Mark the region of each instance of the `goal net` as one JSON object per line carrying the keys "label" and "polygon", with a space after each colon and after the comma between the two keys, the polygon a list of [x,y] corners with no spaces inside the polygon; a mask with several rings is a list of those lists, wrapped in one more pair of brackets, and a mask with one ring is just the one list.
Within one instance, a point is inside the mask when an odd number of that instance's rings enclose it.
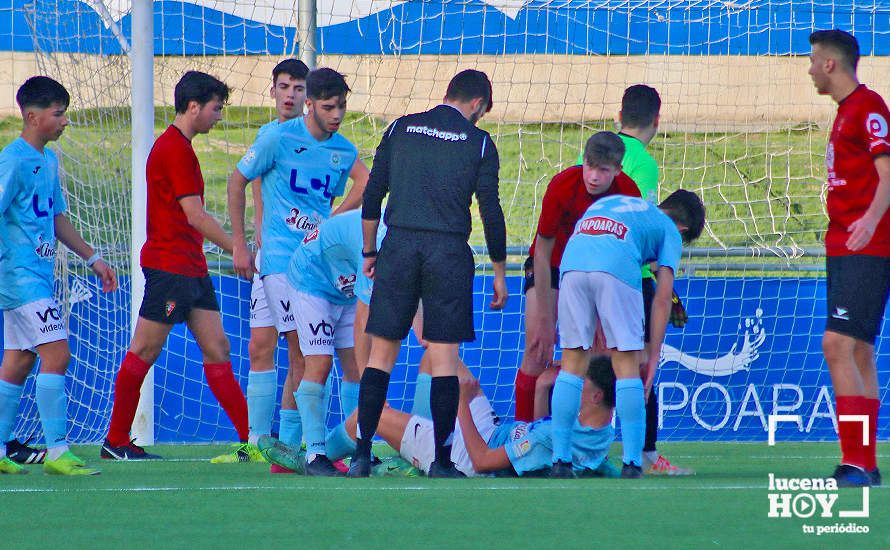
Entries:
{"label": "goal net", "polygon": [[[661,166],[660,195],[681,187],[701,194],[709,211],[706,232],[686,257],[677,287],[691,318],[684,330],[669,329],[658,378],[663,439],[764,440],[767,414],[801,414],[801,425],[782,428],[786,437],[815,439],[834,438],[833,403],[818,343],[824,320],[821,237],[826,220],[823,207],[824,149],[835,105],[814,92],[807,73],[810,31],[838,26],[858,35],[864,56],[859,69],[861,80],[885,95],[890,92],[886,59],[890,9],[859,1],[827,5],[779,0],[741,3],[694,0],[680,2],[468,1],[317,0],[316,63],[340,70],[352,88],[347,123],[341,128],[369,166],[382,131],[396,116],[429,108],[441,100],[450,77],[467,66],[486,71],[493,81],[494,109],[480,124],[495,138],[501,158],[501,194],[511,248],[510,306],[504,313],[487,311],[491,274],[477,215],[471,242],[478,247],[477,341],[462,348],[463,359],[477,375],[500,415],[512,416],[513,380],[522,357],[523,325],[520,267],[532,239],[545,189],[552,175],[574,164],[588,135],[602,129],[615,130],[623,89],[641,82],[657,88],[663,101],[659,131],[648,148]],[[73,355],[69,379],[73,440],[100,442],[109,421],[114,377],[129,341],[130,287],[130,59],[132,21],[129,0],[37,0],[4,12],[0,44],[13,89],[37,71],[58,79],[72,92],[71,125],[58,143],[73,224],[118,268],[123,289],[105,296],[79,261],[63,251],[58,255],[59,297],[67,312]],[[263,124],[275,117],[269,93],[272,67],[283,58],[301,55],[297,0],[190,0],[154,2],[155,135],[173,120],[173,86],[186,69],[204,70],[226,81],[234,90],[221,124],[194,141],[206,182],[206,208],[226,223],[226,179]],[[174,330],[155,368],[155,434],[158,441],[234,441],[235,432],[205,385],[198,347],[181,325]],[[207,247],[237,375],[246,387],[249,285],[231,275],[228,258]],[[411,336],[394,374],[389,402],[395,407],[410,408],[421,349]],[[26,400],[16,430],[21,436],[39,432],[35,405]],[[330,421],[340,416],[335,378]],[[276,358],[281,378],[287,368],[284,350]],[[889,354],[886,335],[879,340],[878,353]],[[12,137],[18,125],[12,117],[4,127]]]}

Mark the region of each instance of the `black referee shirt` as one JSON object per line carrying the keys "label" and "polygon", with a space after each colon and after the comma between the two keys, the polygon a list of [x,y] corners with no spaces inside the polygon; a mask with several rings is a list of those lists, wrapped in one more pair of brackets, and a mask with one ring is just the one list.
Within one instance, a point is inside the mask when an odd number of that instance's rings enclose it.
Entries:
{"label": "black referee shirt", "polygon": [[506,260],[506,236],[505,221],[498,194],[498,178],[499,162],[497,150],[489,134],[473,125],[456,109],[447,105],[440,105],[426,112],[401,117],[391,124],[380,141],[363,199],[362,219],[380,219],[382,199],[390,192],[384,221],[389,227],[459,234],[468,239],[471,231],[470,207],[472,195],[476,195],[491,260],[497,262]]}

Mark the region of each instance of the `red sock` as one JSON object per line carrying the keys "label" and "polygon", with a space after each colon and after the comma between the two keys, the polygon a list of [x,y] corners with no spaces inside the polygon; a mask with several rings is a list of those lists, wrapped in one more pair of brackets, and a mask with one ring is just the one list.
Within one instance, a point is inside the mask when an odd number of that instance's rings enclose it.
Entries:
{"label": "red sock", "polygon": [[[863,437],[863,425],[858,422],[842,422],[838,421],[839,440],[842,454],[841,463],[851,465],[865,469],[866,457],[866,450],[862,443]],[[868,415],[868,407],[867,400],[861,396],[836,396],[836,411],[838,416],[845,415]]]}
{"label": "red sock", "polygon": [[118,372],[115,383],[113,409],[107,438],[112,446],[123,446],[128,444],[130,440],[130,431],[133,423],[139,400],[141,386],[151,366],[133,353],[127,352]]}
{"label": "red sock", "polygon": [[248,440],[248,412],[246,399],[242,390],[233,374],[231,362],[212,364],[204,364],[204,368],[209,387],[227,414],[238,433],[239,439],[243,442]]}
{"label": "red sock", "polygon": [[875,399],[865,398],[869,419],[869,445],[864,449],[865,467],[867,471],[874,470],[877,466],[876,456],[877,446],[876,448],[878,419],[880,406],[880,399]]}
{"label": "red sock", "polygon": [[535,387],[538,376],[531,376],[518,369],[515,381],[515,420],[529,422],[533,420],[534,412]]}

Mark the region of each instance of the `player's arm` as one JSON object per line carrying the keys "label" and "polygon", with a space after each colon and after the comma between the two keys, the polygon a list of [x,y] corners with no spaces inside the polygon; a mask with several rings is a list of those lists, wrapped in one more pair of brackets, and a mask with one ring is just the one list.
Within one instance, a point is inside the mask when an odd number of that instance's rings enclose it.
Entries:
{"label": "player's arm", "polygon": [[879,177],[879,182],[873,199],[864,215],[849,225],[848,231],[850,234],[846,243],[847,248],[854,252],[863,249],[871,240],[878,224],[890,206],[890,155],[882,155],[874,159],[875,167]]}
{"label": "player's arm", "polygon": [[54,216],[54,227],[57,238],[61,242],[76,254],[87,262],[87,264],[101,280],[103,292],[111,292],[117,289],[118,284],[115,272],[88,243],[87,244],[70,222],[65,214],[61,213]]}
{"label": "player's arm", "polygon": [[481,473],[502,470],[510,466],[510,461],[504,448],[491,449],[483,439],[473,420],[469,405],[472,400],[480,391],[478,380],[472,377],[461,378],[460,385],[460,395],[458,409],[458,417],[465,446],[475,471]]}
{"label": "player's arm", "polygon": [[477,179],[476,193],[486,241],[495,277],[493,283],[494,296],[490,305],[491,309],[499,310],[505,306],[508,297],[505,280],[506,240],[506,226],[503,212],[500,202],[498,184],[499,160],[497,150],[490,137],[486,134],[483,146],[480,167]]}
{"label": "player's arm", "polygon": [[[255,266],[246,242],[245,230],[246,186],[251,182],[236,168],[228,178],[227,189],[227,198],[228,210],[232,228],[231,244],[229,249],[232,253],[234,270],[238,276],[250,279],[255,271]],[[191,217],[188,222],[204,234],[206,238],[216,243],[213,238],[191,222]],[[214,231],[206,222],[202,221],[209,230]],[[214,218],[214,224],[219,225]],[[205,212],[202,206],[201,211]]]}
{"label": "player's arm", "polygon": [[[651,349],[660,350],[663,343],[671,308],[671,300],[673,292],[674,272],[670,267],[660,266],[655,274],[657,283],[650,314],[650,337]],[[647,395],[652,386],[659,359],[659,353],[652,353],[646,360],[644,386]]]}
{"label": "player's arm", "polygon": [[[212,242],[228,253],[232,253],[233,249],[233,243],[232,236],[227,233],[216,219],[205,210],[203,205],[199,196],[195,195],[188,195],[177,199],[186,217],[189,224],[198,231],[208,240]],[[242,228],[243,226],[243,210],[242,212]]]}
{"label": "player's arm", "polygon": [[254,222],[255,230],[254,234],[257,247],[261,247],[262,235],[262,231],[263,205],[261,187],[261,179],[257,179],[250,183],[254,207]]}
{"label": "player's arm", "polygon": [[536,420],[550,415],[551,394],[555,381],[560,369],[555,367],[545,369],[541,375],[536,379],[535,388],[534,404],[533,419]]}
{"label": "player's arm", "polygon": [[540,362],[545,364],[552,359],[555,341],[554,294],[552,287],[550,262],[555,244],[555,237],[546,237],[539,233],[536,237],[533,264],[535,283],[533,290],[536,294],[537,302],[538,322],[532,328],[531,336],[533,340],[530,348],[533,353],[537,354]]}
{"label": "player's arm", "polygon": [[373,279],[376,262],[376,235],[382,211],[382,202],[389,190],[390,137],[400,121],[396,119],[385,132],[376,150],[373,165],[363,195],[362,205],[363,255],[364,259],[362,272],[366,276]]}
{"label": "player's arm", "polygon": [[356,158],[349,175],[353,182],[351,189],[340,205],[333,211],[332,215],[336,215],[351,210],[359,208],[362,203],[362,198],[368,182],[370,171],[361,159]]}

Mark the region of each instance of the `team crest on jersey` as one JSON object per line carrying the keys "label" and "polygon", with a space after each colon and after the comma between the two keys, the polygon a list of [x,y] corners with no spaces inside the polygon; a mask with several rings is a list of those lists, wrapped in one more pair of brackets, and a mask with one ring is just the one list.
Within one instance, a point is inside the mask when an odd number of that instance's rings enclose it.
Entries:
{"label": "team crest on jersey", "polygon": [[354,289],[356,281],[356,275],[355,273],[347,275],[338,275],[337,280],[337,286],[339,291],[346,297],[351,299],[355,296]]}
{"label": "team crest on jersey", "polygon": [[304,245],[315,240],[317,240],[319,233],[318,229],[316,228],[306,234],[305,238],[303,239],[303,243]]}
{"label": "team crest on jersey", "polygon": [[297,208],[292,208],[288,217],[286,217],[285,222],[290,229],[297,231],[310,232],[316,229],[320,223],[320,219],[315,215],[311,216],[303,213]]}
{"label": "team crest on jersey", "polygon": [[888,134],[888,124],[886,119],[879,113],[870,113],[867,118],[866,124],[867,130],[870,134],[878,138],[885,138]]}
{"label": "team crest on jersey", "polygon": [[628,227],[624,224],[620,222],[607,217],[599,216],[595,216],[581,221],[580,226],[580,233],[588,235],[602,235],[606,234],[615,236],[619,239],[624,240],[628,231]]}
{"label": "team crest on jersey", "polygon": [[333,152],[331,153],[330,162],[332,167],[339,167],[341,163],[341,157],[339,153],[337,152]]}
{"label": "team crest on jersey", "polygon": [[166,317],[170,317],[175,309],[176,305],[175,301],[170,300],[166,302],[165,309],[165,313]]}

